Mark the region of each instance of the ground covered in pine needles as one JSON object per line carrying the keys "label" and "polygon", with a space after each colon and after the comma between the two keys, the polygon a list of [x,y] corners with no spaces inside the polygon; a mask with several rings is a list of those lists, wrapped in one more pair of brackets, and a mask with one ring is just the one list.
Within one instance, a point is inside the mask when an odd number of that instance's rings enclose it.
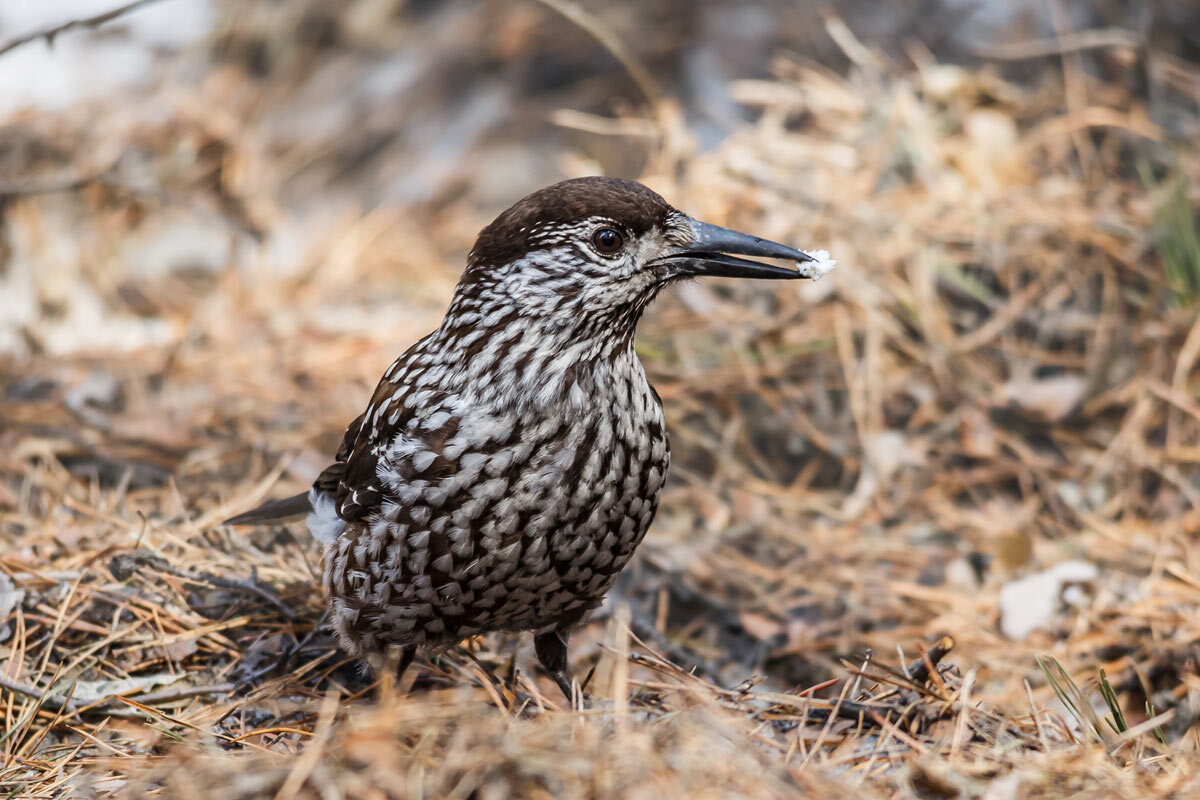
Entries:
{"label": "ground covered in pine needles", "polygon": [[[342,92],[338,77],[357,73],[307,18],[285,26],[280,4],[244,4],[196,53],[186,81],[136,89],[120,112],[84,100],[68,108],[15,115],[0,129],[0,797],[1182,797],[1200,791],[1200,68],[1112,29],[1080,44],[1068,32],[991,55],[1040,68],[958,67],[911,43],[902,58],[856,39],[840,17],[818,21],[843,63],[837,70],[783,50],[766,76],[726,88],[752,119],[706,150],[689,133],[678,105],[623,50],[606,57],[632,71],[629,110],[617,117],[518,105],[559,132],[531,159],[524,129],[474,136],[416,165],[408,154],[421,133],[378,103]],[[697,217],[806,247],[830,249],[839,267],[817,284],[708,283],[679,286],[648,312],[637,346],[665,405],[676,462],[658,519],[608,603],[573,639],[573,667],[589,707],[573,712],[538,671],[527,640],[488,636],[416,664],[399,685],[373,683],[346,662],[320,628],[319,556],[301,525],[230,529],[218,523],[266,496],[298,492],[324,464],[393,355],[437,324],[473,234],[497,210],[544,178],[592,172],[635,151],[643,179]],[[536,3],[514,10],[486,4],[452,19],[456,37],[500,17],[491,57],[511,59],[557,24],[563,47],[585,46],[608,29],[588,16],[568,23]],[[388,34],[351,15],[335,33],[382,48],[422,47],[442,28]],[[426,168],[436,201],[408,202],[383,180],[388,170]],[[438,155],[492,166],[476,180],[460,166],[440,174]],[[295,40],[255,49],[254,30],[293,30]]]}

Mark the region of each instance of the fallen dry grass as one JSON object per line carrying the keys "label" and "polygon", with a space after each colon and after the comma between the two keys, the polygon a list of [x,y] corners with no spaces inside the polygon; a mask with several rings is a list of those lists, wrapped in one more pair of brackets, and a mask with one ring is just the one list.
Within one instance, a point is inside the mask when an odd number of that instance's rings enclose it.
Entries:
{"label": "fallen dry grass", "polygon": [[[324,170],[330,150],[315,132],[303,149],[250,111],[280,100],[231,66],[165,101],[169,114],[30,116],[0,131],[0,157],[28,172],[3,184],[7,302],[28,288],[38,303],[8,308],[0,370],[0,796],[555,797],[763,796],[1008,797],[1186,796],[1197,788],[1200,630],[1200,276],[1195,209],[1200,186],[1195,65],[1167,59],[1152,77],[1177,103],[1169,125],[1156,123],[1142,92],[1088,75],[1071,58],[1039,80],[1011,84],[994,69],[946,66],[916,49],[903,69],[826,22],[853,65],[847,76],[781,56],[771,79],[736,83],[733,95],[762,114],[714,150],[699,154],[670,105],[616,123],[570,113],[558,119],[648,141],[647,181],[697,216],[835,254],[840,266],[823,282],[796,287],[690,283],[657,304],[644,324],[638,347],[666,406],[677,461],[658,521],[610,603],[575,639],[575,665],[591,708],[569,712],[518,641],[491,637],[419,664],[402,687],[368,685],[319,630],[318,556],[299,526],[234,531],[217,523],[265,495],[296,491],[314,476],[395,351],[437,324],[470,237],[494,210],[454,196],[423,210],[390,207],[304,216],[276,202],[300,175]],[[564,152],[562,169],[587,169],[589,162]]]}

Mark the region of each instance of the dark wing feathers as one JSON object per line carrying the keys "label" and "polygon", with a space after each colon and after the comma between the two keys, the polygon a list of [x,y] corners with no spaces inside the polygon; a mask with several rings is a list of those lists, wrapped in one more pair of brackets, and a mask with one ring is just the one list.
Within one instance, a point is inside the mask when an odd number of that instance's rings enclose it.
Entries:
{"label": "dark wing feathers", "polygon": [[[394,421],[388,419],[388,407],[393,403],[398,384],[387,375],[404,374],[403,365],[407,352],[392,367],[377,386],[367,407],[348,427],[333,463],[324,469],[313,484],[318,491],[333,498],[339,516],[349,522],[360,520],[378,508],[383,494],[377,484],[378,446],[390,442],[394,435],[406,425],[411,412]],[[306,493],[285,500],[269,501],[250,511],[227,520],[224,524],[260,524],[308,513],[312,509]]]}
{"label": "dark wing feathers", "polygon": [[386,449],[407,426],[415,411],[404,404],[400,381],[406,373],[405,367],[411,348],[394,363],[377,386],[365,411],[348,430],[339,457],[341,464],[337,486],[332,493],[339,516],[348,522],[360,521],[379,509],[385,494],[378,477],[380,458]]}

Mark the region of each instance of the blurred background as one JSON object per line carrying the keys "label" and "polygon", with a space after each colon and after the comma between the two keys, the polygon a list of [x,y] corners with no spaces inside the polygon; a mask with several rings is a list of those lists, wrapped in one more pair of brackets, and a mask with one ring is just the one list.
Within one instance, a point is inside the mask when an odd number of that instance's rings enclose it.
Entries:
{"label": "blurred background", "polygon": [[[393,356],[438,324],[476,231],[524,193],[563,178],[597,173],[642,179],[694,216],[810,249],[827,248],[840,264],[827,279],[797,287],[715,281],[679,287],[657,302],[642,324],[638,348],[665,405],[676,460],[659,518],[613,596],[631,609],[633,632],[671,658],[727,685],[757,674],[775,689],[813,685],[868,650],[891,655],[949,633],[989,702],[1027,710],[1025,681],[1049,696],[1031,653],[1048,651],[1084,678],[1103,666],[1135,722],[1147,707],[1177,709],[1171,735],[1183,736],[1200,706],[1200,220],[1200,11],[1187,0],[807,2],[520,0],[153,0],[107,21],[24,42],[29,34],[114,9],[112,0],[9,1],[0,8],[0,576],[25,574],[20,603],[29,615],[66,580],[111,581],[106,559],[135,545],[214,574],[257,575],[298,607],[320,609],[315,551],[296,529],[228,530],[215,523],[267,494],[289,495],[313,480]],[[111,652],[100,674],[174,667],[194,675],[237,661],[226,648],[205,644],[170,656]],[[36,650],[0,633],[0,662],[10,674],[96,637],[86,626]],[[573,652],[582,670],[596,662],[609,605]],[[180,588],[172,601],[183,627],[207,624]],[[244,648],[276,628],[264,623],[224,634]]]}

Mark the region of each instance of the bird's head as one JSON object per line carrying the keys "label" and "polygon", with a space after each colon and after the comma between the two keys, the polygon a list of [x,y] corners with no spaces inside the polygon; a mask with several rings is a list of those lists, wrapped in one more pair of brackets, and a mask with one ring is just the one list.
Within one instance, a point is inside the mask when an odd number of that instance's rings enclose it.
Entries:
{"label": "bird's head", "polygon": [[811,261],[811,256],[787,246],[692,219],[642,184],[629,180],[591,177],[564,181],[532,193],[502,213],[480,233],[455,296],[456,308],[471,315],[511,315],[531,321],[535,319],[580,335],[632,330],[645,306],[663,286],[681,278],[701,276],[783,279],[802,277],[798,270],[749,260],[745,256]]}

